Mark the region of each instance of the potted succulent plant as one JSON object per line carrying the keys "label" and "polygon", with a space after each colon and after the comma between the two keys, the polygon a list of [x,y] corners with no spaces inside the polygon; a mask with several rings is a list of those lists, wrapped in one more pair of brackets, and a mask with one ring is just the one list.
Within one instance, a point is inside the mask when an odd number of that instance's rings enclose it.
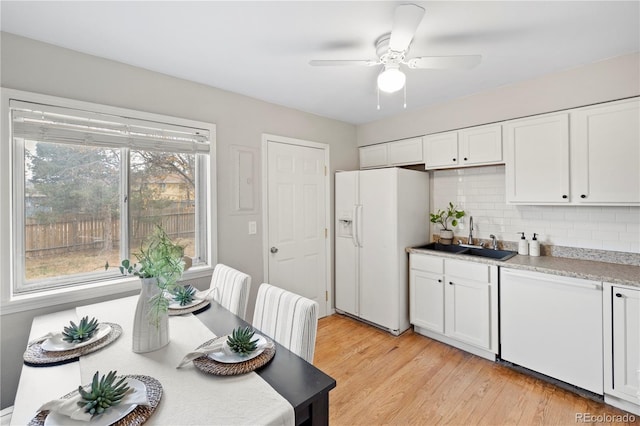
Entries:
{"label": "potted succulent plant", "polygon": [[449,229],[449,221],[451,221],[451,226],[456,227],[458,223],[458,219],[462,218],[465,214],[464,210],[459,210],[451,201],[445,210],[439,209],[434,213],[430,213],[430,223],[439,224],[442,228],[440,231],[440,237],[439,242],[443,244],[451,244],[453,240],[453,230]]}
{"label": "potted succulent plant", "polygon": [[178,281],[185,269],[184,252],[184,246],[173,242],[160,225],[155,230],[146,243],[135,256],[138,262],[133,263],[128,259],[123,260],[119,268],[122,275],[134,275],[141,278],[141,291],[135,313],[133,331],[133,351],[138,353],[154,351],[168,344],[169,340],[168,319],[169,297],[179,285]]}

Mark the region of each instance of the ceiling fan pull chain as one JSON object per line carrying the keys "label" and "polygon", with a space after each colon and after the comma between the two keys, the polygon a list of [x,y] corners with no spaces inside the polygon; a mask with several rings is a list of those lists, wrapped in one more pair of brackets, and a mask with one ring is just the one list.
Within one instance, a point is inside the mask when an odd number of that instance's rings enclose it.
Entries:
{"label": "ceiling fan pull chain", "polygon": [[377,86],[377,110],[380,110],[380,100],[379,96],[380,92],[380,90]]}
{"label": "ceiling fan pull chain", "polygon": [[406,100],[407,95],[406,88],[406,83],[404,86],[404,102],[403,106],[405,110],[407,105]]}

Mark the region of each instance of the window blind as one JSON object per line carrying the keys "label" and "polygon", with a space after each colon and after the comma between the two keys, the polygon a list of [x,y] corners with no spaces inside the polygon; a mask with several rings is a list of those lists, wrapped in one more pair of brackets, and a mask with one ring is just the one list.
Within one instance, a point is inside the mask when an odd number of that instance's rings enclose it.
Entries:
{"label": "window blind", "polygon": [[125,147],[133,149],[208,154],[210,149],[210,135],[208,130],[113,115],[15,100],[10,101],[11,118],[13,125],[13,137],[46,142],[77,144],[118,148]]}

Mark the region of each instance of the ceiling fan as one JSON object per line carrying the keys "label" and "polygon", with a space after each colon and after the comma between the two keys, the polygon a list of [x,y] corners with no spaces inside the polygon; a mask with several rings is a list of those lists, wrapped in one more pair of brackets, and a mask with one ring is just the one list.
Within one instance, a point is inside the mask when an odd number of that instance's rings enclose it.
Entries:
{"label": "ceiling fan", "polygon": [[308,63],[313,66],[371,66],[384,65],[383,71],[378,75],[377,81],[378,89],[388,93],[396,92],[405,86],[406,77],[400,68],[402,64],[411,69],[471,69],[480,63],[482,56],[478,55],[438,56],[407,57],[408,52],[415,33],[425,13],[425,9],[414,4],[403,4],[396,8],[391,32],[380,37],[376,42],[376,52],[379,59],[365,60],[312,60]]}

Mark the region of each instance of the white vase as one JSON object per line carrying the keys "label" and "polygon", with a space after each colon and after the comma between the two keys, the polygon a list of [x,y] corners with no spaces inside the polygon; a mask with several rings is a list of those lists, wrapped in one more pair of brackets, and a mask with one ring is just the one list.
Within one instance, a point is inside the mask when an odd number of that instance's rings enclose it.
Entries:
{"label": "white vase", "polygon": [[452,244],[454,235],[452,230],[443,230],[445,229],[439,231],[441,232],[439,233],[440,237],[438,242],[444,245],[448,245]]}
{"label": "white vase", "polygon": [[150,299],[159,294],[161,290],[158,286],[156,278],[146,278],[141,280],[141,291],[136,308],[133,325],[132,348],[133,352],[142,353],[154,351],[166,346],[169,342],[169,335],[168,312],[164,312],[157,317],[151,313],[151,304]]}

